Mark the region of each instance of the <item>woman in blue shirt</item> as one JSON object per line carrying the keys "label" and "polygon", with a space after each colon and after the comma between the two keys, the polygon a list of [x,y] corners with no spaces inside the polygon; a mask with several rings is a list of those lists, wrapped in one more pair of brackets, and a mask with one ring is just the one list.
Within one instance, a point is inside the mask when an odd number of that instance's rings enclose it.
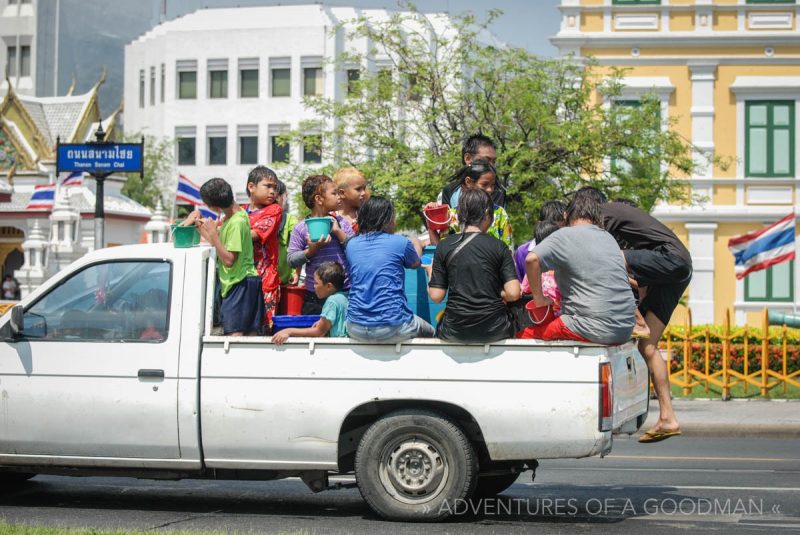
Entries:
{"label": "woman in blue shirt", "polygon": [[360,207],[358,214],[358,234],[347,242],[345,252],[350,269],[351,284],[347,317],[347,330],[351,338],[361,341],[390,342],[395,343],[415,337],[432,337],[435,331],[430,324],[412,313],[407,301],[404,290],[405,275],[404,268],[417,268],[420,263],[421,247],[419,243],[413,244],[408,238],[395,234],[395,212],[391,201],[384,197],[374,196]]}

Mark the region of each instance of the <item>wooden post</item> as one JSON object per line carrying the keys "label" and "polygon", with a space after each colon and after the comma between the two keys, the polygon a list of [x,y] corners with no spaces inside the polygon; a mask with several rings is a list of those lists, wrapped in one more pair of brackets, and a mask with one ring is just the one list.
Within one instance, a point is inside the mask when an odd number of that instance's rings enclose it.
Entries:
{"label": "wooden post", "polygon": [[726,308],[725,315],[723,332],[722,353],[722,377],[723,381],[722,396],[723,400],[730,400],[730,390],[728,370],[730,345],[730,310]]}
{"label": "wooden post", "polygon": [[769,330],[768,309],[764,307],[763,316],[763,334],[761,351],[762,349],[761,376],[761,395],[766,397],[768,392],[767,383],[768,378],[767,374],[769,357],[768,359],[769,339]]}

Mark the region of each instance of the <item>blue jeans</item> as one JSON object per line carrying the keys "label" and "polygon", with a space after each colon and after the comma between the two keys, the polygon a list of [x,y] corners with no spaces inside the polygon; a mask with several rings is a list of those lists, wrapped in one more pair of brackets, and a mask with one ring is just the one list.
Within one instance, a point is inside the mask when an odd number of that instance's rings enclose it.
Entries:
{"label": "blue jeans", "polygon": [[421,318],[415,315],[409,322],[396,325],[390,325],[368,326],[356,324],[349,321],[347,323],[347,329],[349,337],[358,341],[369,342],[374,342],[397,343],[416,337],[433,337],[435,332],[432,326],[427,322]]}

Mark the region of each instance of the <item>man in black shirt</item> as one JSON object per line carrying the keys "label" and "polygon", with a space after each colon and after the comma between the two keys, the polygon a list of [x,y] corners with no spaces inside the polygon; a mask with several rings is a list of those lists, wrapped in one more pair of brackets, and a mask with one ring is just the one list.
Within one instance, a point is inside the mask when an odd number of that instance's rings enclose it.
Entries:
{"label": "man in black shirt", "polygon": [[669,379],[667,367],[658,349],[658,342],[692,276],[692,263],[690,253],[673,232],[663,224],[646,212],[622,202],[608,202],[603,194],[594,188],[585,187],[574,194],[590,196],[600,203],[606,229],[615,239],[623,250],[629,273],[640,289],[639,308],[650,331],[649,337],[639,341],[639,349],[647,363],[659,401],[659,421],[639,439],[644,443],[655,442],[680,434],[680,427],[672,406]]}

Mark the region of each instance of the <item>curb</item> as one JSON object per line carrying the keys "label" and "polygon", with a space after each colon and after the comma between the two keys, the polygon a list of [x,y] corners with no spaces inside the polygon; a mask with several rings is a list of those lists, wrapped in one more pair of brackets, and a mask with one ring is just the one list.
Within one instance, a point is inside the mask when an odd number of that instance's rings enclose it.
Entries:
{"label": "curb", "polygon": [[759,438],[784,439],[800,439],[800,424],[756,424],[734,423],[719,424],[692,422],[681,423],[682,436],[693,437],[704,437]]}

